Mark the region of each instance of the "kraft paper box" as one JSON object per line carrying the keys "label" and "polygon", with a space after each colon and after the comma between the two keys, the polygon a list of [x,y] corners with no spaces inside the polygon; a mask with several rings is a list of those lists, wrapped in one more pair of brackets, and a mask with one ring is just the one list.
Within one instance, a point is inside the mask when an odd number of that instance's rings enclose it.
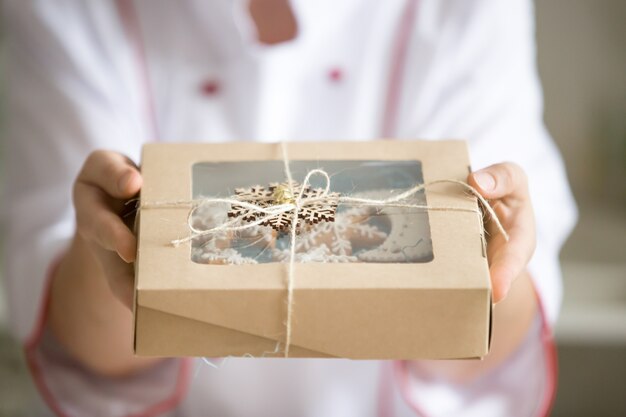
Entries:
{"label": "kraft paper box", "polygon": [[[374,141],[354,142],[285,143],[292,178],[300,187],[311,186],[302,195],[314,195],[326,186],[323,175],[311,175],[309,184],[303,184],[306,174],[318,168],[329,174],[331,192],[340,197],[333,216],[324,210],[301,217],[295,241],[291,242],[291,225],[251,224],[265,214],[247,217],[249,228],[239,231],[227,230],[216,235],[197,233],[237,221],[245,210],[232,204],[205,205],[203,199],[242,197],[274,194],[286,183],[282,144],[237,143],[225,144],[148,144],[143,148],[142,171],[144,181],[138,225],[138,254],[135,285],[135,353],[144,356],[232,356],[283,357],[288,328],[290,333],[289,357],[336,357],[358,359],[438,359],[483,357],[489,350],[491,323],[491,290],[485,251],[482,218],[476,199],[457,184],[431,182],[441,180],[465,180],[470,170],[465,141]],[[402,202],[381,207],[346,201],[349,197],[386,200],[420,184],[429,185]],[[289,278],[293,286],[291,302],[287,306]],[[293,275],[289,275],[292,244],[294,253]],[[291,310],[291,322],[287,325],[288,306]]]}

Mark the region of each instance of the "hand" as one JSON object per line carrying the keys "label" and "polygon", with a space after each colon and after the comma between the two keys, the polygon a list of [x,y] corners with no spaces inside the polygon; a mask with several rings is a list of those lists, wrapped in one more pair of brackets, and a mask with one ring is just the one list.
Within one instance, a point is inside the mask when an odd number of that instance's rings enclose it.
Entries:
{"label": "hand", "polygon": [[534,215],[529,193],[526,175],[522,168],[513,163],[508,162],[493,165],[473,173],[468,177],[468,183],[479,191],[483,197],[489,200],[504,228],[510,234],[508,243],[497,230],[491,219],[487,219],[486,227],[488,234],[488,241],[487,248],[494,302],[500,302],[505,298],[512,284],[524,271],[535,249],[536,241]]}
{"label": "hand", "polygon": [[99,150],[89,155],[74,185],[73,199],[76,213],[77,225],[77,238],[82,239],[92,251],[114,295],[125,305],[130,308],[132,304],[133,294],[133,266],[136,256],[136,237],[120,216],[125,206],[125,202],[137,194],[142,186],[142,178],[137,168],[130,159],[118,153]]}
{"label": "hand", "polygon": [[74,184],[74,201],[77,223],[75,238],[56,269],[51,285],[48,324],[56,339],[72,357],[92,372],[107,377],[125,377],[153,366],[159,359],[136,358],[133,353],[133,318],[130,309],[133,298],[133,262],[136,257],[136,238],[121,216],[125,207],[125,201],[135,196],[142,186],[142,178],[136,166],[127,158],[115,152],[95,151],[88,157]]}

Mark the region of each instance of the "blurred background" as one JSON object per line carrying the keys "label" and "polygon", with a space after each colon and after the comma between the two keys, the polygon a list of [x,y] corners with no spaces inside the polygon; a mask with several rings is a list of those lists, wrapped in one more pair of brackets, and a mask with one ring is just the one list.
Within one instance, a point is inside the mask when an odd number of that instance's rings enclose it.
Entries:
{"label": "blurred background", "polygon": [[[558,417],[599,416],[626,416],[626,0],[545,0],[536,2],[538,54],[539,68],[545,92],[545,121],[565,158],[571,183],[579,205],[580,215],[579,224],[562,252],[565,290],[564,305],[556,331],[560,357],[560,384],[553,415]],[[0,417],[21,417],[21,405],[33,399],[36,391],[28,378],[20,347],[10,340],[5,331],[6,311],[0,285]]]}
{"label": "blurred background", "polygon": [[569,176],[580,210],[579,224],[563,249],[561,257],[564,274],[564,304],[556,331],[560,357],[560,383],[554,416],[626,416],[626,2],[622,0],[552,0],[537,2],[537,32],[539,69],[544,88],[545,104],[545,121],[565,158]]}

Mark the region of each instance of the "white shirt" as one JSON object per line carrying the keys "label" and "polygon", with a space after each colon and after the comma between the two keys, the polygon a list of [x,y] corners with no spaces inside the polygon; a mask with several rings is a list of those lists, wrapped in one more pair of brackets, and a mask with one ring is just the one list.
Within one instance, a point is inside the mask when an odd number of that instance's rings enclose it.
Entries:
{"label": "white shirt", "polygon": [[[67,415],[126,415],[158,402],[173,415],[273,416],[371,416],[393,411],[397,415],[415,415],[427,410],[430,415],[531,416],[547,402],[537,385],[549,386],[548,357],[542,347],[548,328],[537,323],[518,352],[493,374],[466,386],[453,386],[443,381],[423,381],[419,375],[403,375],[402,364],[345,361],[232,359],[216,370],[203,364],[189,391],[181,406],[172,390],[182,396],[187,379],[183,372],[179,386],[173,383],[181,361],[169,361],[154,373],[132,383],[135,394],[123,397],[120,386],[100,379],[68,361],[42,329],[47,277],[53,260],[62,254],[74,232],[71,185],[89,151],[100,148],[117,150],[138,162],[141,144],[150,141],[196,141],[361,140],[385,137],[403,139],[468,138],[474,170],[505,159],[519,163],[527,172],[537,220],[538,247],[529,267],[545,313],[545,325],[555,323],[562,295],[557,252],[574,223],[575,209],[558,153],[543,125],[541,92],[536,72],[531,0],[394,0],[292,1],[299,28],[297,39],[269,47],[258,43],[244,1],[214,0],[143,0],[43,1],[9,0],[4,3],[9,51],[9,137],[5,145],[7,185],[2,214],[6,229],[6,275],[12,330],[26,344],[30,365],[47,401]],[[500,383],[513,373],[526,372],[526,381],[537,381],[533,389]],[[389,383],[380,382],[381,369],[389,374]],[[531,402],[529,409],[512,405]]]}

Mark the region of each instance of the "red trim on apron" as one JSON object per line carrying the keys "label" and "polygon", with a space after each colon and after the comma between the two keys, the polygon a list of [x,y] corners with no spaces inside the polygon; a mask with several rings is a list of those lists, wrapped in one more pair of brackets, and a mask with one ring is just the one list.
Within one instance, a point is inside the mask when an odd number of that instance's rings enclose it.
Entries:
{"label": "red trim on apron", "polygon": [[[382,131],[383,138],[390,139],[396,133],[404,70],[408,48],[417,13],[418,0],[407,0],[398,29],[393,54],[383,120]],[[538,416],[546,417],[550,414],[556,397],[556,389],[558,382],[558,355],[552,332],[547,320],[544,307],[537,293],[537,297],[542,323],[541,335],[546,365],[546,371],[547,391],[542,404],[539,408]],[[427,417],[426,413],[411,399],[409,391],[409,377],[405,361],[394,361],[394,374],[399,377],[400,387],[402,396],[409,406],[420,416]],[[393,403],[390,399],[384,397],[393,395],[386,387],[384,371],[381,375],[380,403]],[[390,415],[388,407],[379,403],[379,415],[384,416]]]}
{"label": "red trim on apron", "polygon": [[397,33],[393,53],[386,100],[382,125],[382,136],[387,139],[392,138],[397,132],[398,109],[399,109],[406,56],[417,13],[418,0],[408,0],[404,9]]}
{"label": "red trim on apron", "polygon": [[539,310],[542,320],[542,342],[544,349],[544,354],[546,365],[547,392],[542,405],[539,409],[537,416],[546,417],[550,415],[555,402],[558,383],[558,353],[552,329],[548,323],[547,314],[541,299],[535,289],[536,297],[538,301]]}
{"label": "red trim on apron", "polygon": [[[44,378],[42,367],[37,358],[37,349],[39,345],[47,319],[48,312],[50,301],[50,292],[52,284],[52,280],[61,262],[63,254],[54,259],[48,269],[45,284],[44,292],[36,324],[31,334],[23,346],[26,362],[34,382],[44,401],[53,413],[60,417],[70,417],[62,411],[61,407],[50,390]],[[127,417],[153,417],[168,411],[177,406],[184,397],[187,391],[190,379],[191,372],[191,361],[188,359],[183,359],[178,372],[176,385],[173,394],[169,397],[150,406],[142,412],[128,415]]]}
{"label": "red trim on apron", "polygon": [[[397,121],[397,114],[400,98],[401,86],[403,79],[403,72],[409,43],[415,20],[417,10],[418,0],[407,0],[402,13],[402,17],[397,30],[393,52],[385,105],[381,131],[383,139],[391,139],[395,130]],[[394,370],[395,362],[391,361],[383,361],[381,365],[379,388],[378,413],[379,417],[391,417],[396,414],[394,408],[393,381],[395,372]]]}
{"label": "red trim on apron", "polygon": [[139,78],[142,85],[144,102],[145,115],[151,126],[151,141],[160,141],[161,137],[159,133],[153,91],[151,85],[146,55],[146,51],[137,13],[132,0],[116,0],[116,5],[124,30],[133,50]]}
{"label": "red trim on apron", "polygon": [[36,358],[36,349],[43,333],[44,326],[47,320],[47,316],[50,300],[50,294],[52,283],[52,279],[58,268],[61,262],[63,255],[59,255],[52,261],[47,270],[42,298],[35,325],[30,335],[23,346],[26,361],[30,372],[34,382],[43,399],[53,412],[60,417],[68,417],[63,412],[50,391],[43,378],[41,367]]}
{"label": "red trim on apron", "polygon": [[[539,313],[541,318],[541,335],[544,357],[546,368],[546,393],[536,415],[538,417],[548,417],[552,410],[555,401],[558,382],[558,356],[552,330],[549,324],[542,301],[535,289]],[[427,415],[411,397],[409,390],[409,372],[407,368],[407,361],[395,361],[395,373],[399,381],[401,394],[406,403],[416,412],[418,416],[427,417]]]}
{"label": "red trim on apron", "polygon": [[393,380],[394,376],[393,361],[380,361],[379,378],[379,386],[378,409],[377,415],[380,417],[391,417],[395,415],[394,400],[393,389],[394,391],[394,385]]}
{"label": "red trim on apron", "polygon": [[[43,376],[42,368],[37,358],[36,351],[41,339],[47,319],[52,279],[63,257],[59,256],[50,265],[47,274],[43,297],[36,323],[31,334],[24,345],[24,350],[26,361],[34,382],[38,389],[43,399],[53,412],[60,417],[70,417],[64,413],[51,392]],[[144,45],[135,8],[131,0],[116,0],[116,6],[126,33],[133,47],[144,94],[146,117],[151,125],[151,140],[156,141],[160,139],[157,122]],[[191,373],[192,360],[184,357],[181,362],[174,391],[171,396],[150,406],[142,412],[129,415],[126,417],[153,417],[169,411],[178,405],[186,394],[189,385]]]}

